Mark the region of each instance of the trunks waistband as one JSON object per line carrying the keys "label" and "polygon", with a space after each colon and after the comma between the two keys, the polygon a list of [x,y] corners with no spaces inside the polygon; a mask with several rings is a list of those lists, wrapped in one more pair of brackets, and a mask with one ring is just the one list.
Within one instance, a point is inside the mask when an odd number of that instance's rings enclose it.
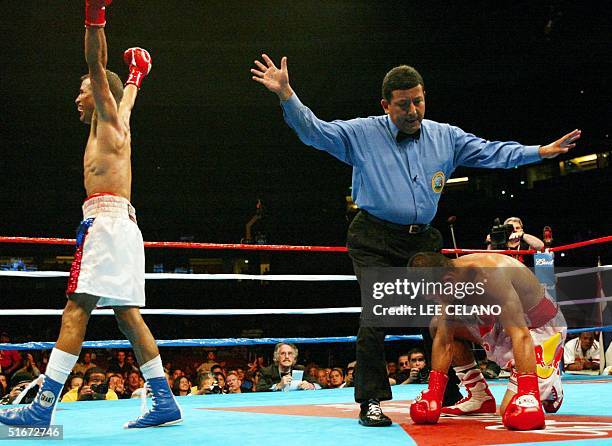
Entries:
{"label": "trunks waistband", "polygon": [[527,319],[528,326],[531,328],[537,328],[543,326],[557,315],[559,308],[557,304],[546,295],[545,295],[536,305],[525,312]]}
{"label": "trunks waistband", "polygon": [[110,194],[101,193],[89,196],[82,205],[84,219],[101,215],[110,215],[121,218],[128,218],[136,223],[136,218],[135,209],[126,198]]}

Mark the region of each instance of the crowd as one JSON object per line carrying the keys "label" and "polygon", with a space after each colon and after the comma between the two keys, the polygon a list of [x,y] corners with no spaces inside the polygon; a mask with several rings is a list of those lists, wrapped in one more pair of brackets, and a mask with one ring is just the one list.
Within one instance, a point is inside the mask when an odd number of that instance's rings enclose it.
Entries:
{"label": "crowd", "polygon": [[[314,362],[300,363],[298,348],[292,344],[279,343],[275,347],[269,366],[263,352],[251,352],[252,361],[218,359],[216,350],[207,350],[204,357],[181,355],[174,357],[170,355],[164,365],[166,378],[175,396],[329,389],[354,387],[353,374],[357,365],[354,360],[345,366],[333,365],[321,365]],[[148,394],[143,377],[132,351],[95,349],[84,351],[66,383],[61,395],[61,402],[96,400],[112,400],[142,397]],[[48,351],[31,351],[0,350],[0,404],[29,403],[36,394],[36,378],[45,372],[48,356]],[[430,369],[424,349],[416,347],[404,353],[399,354],[396,361],[387,362],[389,385],[428,384]],[[600,348],[593,332],[583,332],[577,337],[568,341],[564,349],[564,369],[568,372],[583,371],[600,372]],[[487,378],[493,379],[505,374],[496,364],[486,360],[480,361],[480,367]],[[10,336],[5,332],[0,335],[1,343],[10,343]],[[612,367],[608,367],[603,373],[612,375]]]}

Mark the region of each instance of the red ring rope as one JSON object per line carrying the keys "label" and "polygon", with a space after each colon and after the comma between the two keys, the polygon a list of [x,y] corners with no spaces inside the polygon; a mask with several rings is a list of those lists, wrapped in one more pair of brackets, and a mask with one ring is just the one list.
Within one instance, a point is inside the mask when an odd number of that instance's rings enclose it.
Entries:
{"label": "red ring rope", "polygon": [[[190,249],[221,250],[271,251],[322,252],[347,252],[347,248],[343,246],[317,246],[277,245],[236,244],[201,243],[189,242],[144,242],[145,248],[167,248]],[[76,243],[74,239],[54,238],[24,237],[12,237],[0,236],[0,243],[29,244],[72,245]],[[533,254],[538,251],[532,250],[494,250],[472,249],[444,249],[440,252],[444,254],[497,253],[513,255],[518,254]],[[589,245],[606,243],[612,241],[612,235],[594,239],[560,246],[548,249],[554,252],[564,251]]]}

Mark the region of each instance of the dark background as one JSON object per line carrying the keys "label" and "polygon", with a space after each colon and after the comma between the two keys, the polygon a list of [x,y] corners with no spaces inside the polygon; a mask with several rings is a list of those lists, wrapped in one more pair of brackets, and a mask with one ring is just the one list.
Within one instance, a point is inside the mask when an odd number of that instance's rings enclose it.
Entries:
{"label": "dark background", "polygon": [[[121,52],[132,45],[150,49],[154,67],[138,98],[133,117],[133,199],[145,240],[174,240],[183,235],[193,235],[197,241],[234,242],[242,237],[244,225],[253,213],[257,197],[264,199],[270,220],[269,240],[278,243],[344,243],[344,197],[350,185],[350,167],[301,143],[284,122],[276,97],[250,79],[252,63],[264,50],[278,62],[281,55],[288,55],[291,84],[303,101],[325,120],[381,114],[380,85],[386,71],[402,62],[416,66],[426,81],[428,118],[451,123],[487,139],[520,141],[526,144],[546,144],[575,128],[583,128],[583,137],[575,154],[609,150],[612,57],[610,53],[610,9],[602,2],[459,2],[283,1],[118,1],[108,9],[109,68],[126,77]],[[6,235],[72,236],[79,218],[82,198],[82,156],[88,130],[79,121],[75,103],[80,76],[87,71],[83,55],[83,2],[17,1],[2,3],[2,101],[1,232]],[[560,192],[539,203],[541,215],[526,215],[523,201],[470,209],[468,200],[441,198],[440,220],[457,213],[459,234],[476,224],[480,243],[494,216],[505,217],[507,207],[524,219],[528,230],[550,224],[563,232],[560,211],[568,207],[589,214],[595,197],[569,203]],[[592,195],[610,192],[592,187]],[[475,243],[460,237],[463,247]]]}
{"label": "dark background", "polygon": [[[176,240],[185,236],[201,242],[239,242],[246,222],[253,215],[258,197],[266,203],[266,230],[270,243],[343,245],[346,231],[345,201],[351,179],[350,167],[317,150],[304,146],[284,122],[276,96],[251,80],[250,69],[263,50],[278,62],[282,55],[288,56],[291,85],[302,99],[321,119],[332,120],[380,114],[381,80],[389,69],[403,62],[417,67],[426,81],[428,119],[451,123],[490,140],[516,140],[528,144],[546,144],[579,127],[584,134],[572,156],[612,150],[610,127],[611,81],[611,12],[606,1],[489,2],[371,1],[117,1],[107,10],[108,67],[126,78],[121,53],[130,46],[147,47],[153,58],[153,71],[144,83],[133,114],[133,202],[145,240]],[[2,152],[0,159],[0,235],[72,237],[81,216],[80,205],[83,199],[82,157],[88,129],[79,122],[75,101],[81,77],[87,70],[83,55],[83,2],[31,1],[2,2],[2,42],[0,87]],[[435,223],[443,231],[446,247],[452,246],[445,219],[456,214],[458,243],[464,247],[480,247],[494,217],[521,216],[528,232],[541,236],[541,226],[552,225],[557,245],[610,233],[610,167],[536,183],[533,189],[517,187],[525,170],[499,171],[460,170],[455,176],[492,177],[496,188],[443,193]],[[301,259],[294,270],[284,258],[274,258],[271,272],[352,272],[346,257],[336,254],[333,260]],[[358,305],[358,293],[350,289],[350,303],[321,295],[331,306]],[[0,244],[0,255],[23,254],[20,247]],[[310,302],[278,302],[278,306],[310,306]],[[159,295],[160,307],[176,307],[175,303]],[[514,190],[515,199],[499,195],[501,189]],[[67,246],[52,254],[71,254]],[[589,251],[608,257],[608,249]],[[561,158],[543,162],[556,167]],[[193,300],[193,306],[201,308],[208,304]],[[593,254],[583,263],[593,266]],[[60,289],[56,306],[63,305]]]}

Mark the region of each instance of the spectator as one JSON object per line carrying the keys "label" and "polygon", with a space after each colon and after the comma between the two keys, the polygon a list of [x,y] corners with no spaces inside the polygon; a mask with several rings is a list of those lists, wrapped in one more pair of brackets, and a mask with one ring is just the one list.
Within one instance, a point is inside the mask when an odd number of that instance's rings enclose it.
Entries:
{"label": "spectator", "polygon": [[306,372],[309,376],[313,377],[317,377],[319,369],[317,365],[313,363],[310,363],[310,364],[306,366]]}
{"label": "spectator", "polygon": [[[259,381],[257,387],[258,392],[285,390],[289,390],[291,383],[293,370],[302,370],[305,368],[296,365],[298,357],[298,349],[294,344],[281,343],[276,344],[273,356],[273,364],[268,367],[261,369]],[[297,388],[303,390],[315,390],[314,378],[305,375]]]}
{"label": "spectator", "polygon": [[35,386],[23,394],[25,390],[35,378],[32,375],[26,372],[14,373],[9,382],[9,391],[0,401],[0,405],[17,404],[19,403],[28,404],[32,402],[38,392],[38,386]]}
{"label": "spectator", "polygon": [[329,388],[341,388],[345,387],[344,378],[344,374],[341,368],[333,368],[329,376]]}
{"label": "spectator", "polygon": [[188,396],[191,392],[191,384],[188,378],[184,376],[179,376],[174,382],[172,390],[175,396]]}
{"label": "spectator", "polygon": [[478,362],[478,363],[482,373],[485,377],[489,379],[494,379],[498,378],[501,371],[501,367],[496,363],[488,359],[484,359]]}
{"label": "spectator", "polygon": [[[517,217],[509,217],[504,221],[503,225],[512,225],[514,228],[513,232],[508,236],[508,240],[506,244],[506,249],[511,250],[524,250],[533,249],[539,251],[544,248],[544,242],[537,237],[523,232],[523,223],[521,219]],[[522,263],[525,263],[525,259],[522,254],[511,255]],[[486,238],[487,249],[492,249],[490,234]]]}
{"label": "spectator", "polygon": [[255,351],[255,357],[253,361],[253,362],[248,364],[249,370],[250,371],[254,373],[258,373],[260,369],[266,367],[266,363],[265,358],[262,352],[257,351],[256,353]]}
{"label": "spectator", "polygon": [[396,362],[389,361],[388,363],[387,361],[387,373],[389,377],[395,377],[395,376],[398,372],[398,367]]}
{"label": "spectator", "polygon": [[242,393],[249,392],[255,392],[256,390],[258,374],[254,373],[249,370],[245,372],[245,377],[242,383],[241,390],[242,388]]}
{"label": "spectator", "polygon": [[176,368],[178,369],[174,369],[171,374],[171,378],[173,382],[177,380],[179,377],[184,376],[185,376],[185,374],[182,369]]}
{"label": "spectator", "polygon": [[231,394],[236,393],[242,393],[241,388],[242,381],[239,378],[237,373],[233,373],[231,372],[227,375],[226,379],[227,385],[227,393]]}
{"label": "spectator", "polygon": [[114,374],[108,377],[108,381],[109,389],[114,391],[117,395],[119,399],[129,399],[131,395],[128,392],[125,387],[125,380],[120,374]]}
{"label": "spectator", "polygon": [[132,371],[132,367],[126,362],[126,354],[123,350],[116,351],[115,359],[108,368],[108,371],[120,374],[125,377]]}
{"label": "spectator", "polygon": [[125,389],[125,393],[131,397],[134,392],[139,389],[143,387],[140,380],[141,378],[140,373],[135,371],[130,371],[127,376],[127,385]]}
{"label": "spectator", "polygon": [[595,339],[595,332],[581,332],[579,337],[571,340],[566,343],[564,349],[564,366],[566,371],[600,370],[600,354],[599,343]]}
{"label": "spectator", "polygon": [[411,367],[410,362],[409,353],[401,353],[398,357],[397,363],[398,367],[397,372],[393,375],[388,375],[398,383],[401,383],[406,380],[409,376]]}
{"label": "spectator", "polygon": [[196,373],[205,373],[210,371],[213,366],[218,364],[216,356],[216,352],[213,350],[208,350],[207,353],[206,360],[200,364],[196,371],[198,372]]}
{"label": "spectator", "polygon": [[6,375],[0,373],[0,398],[4,397],[9,391],[9,388],[8,379]]}
{"label": "spectator", "polygon": [[347,367],[345,377],[345,387],[354,387],[354,380],[353,382],[354,370],[356,365],[356,361],[353,361],[347,365]]}
{"label": "spectator", "polygon": [[252,392],[254,387],[253,380],[248,377],[247,377],[245,372],[243,368],[239,367],[235,370],[236,374],[241,383],[241,392],[243,393],[248,392]]}
{"label": "spectator", "polygon": [[86,401],[95,400],[117,400],[118,396],[105,382],[106,377],[103,369],[96,367],[88,370],[83,379],[83,385],[79,388],[68,391],[61,400],[63,402]]}
{"label": "spectator", "polygon": [[[5,374],[10,377],[17,369],[21,367],[22,358],[18,351],[14,350],[0,350],[0,370]],[[0,343],[9,343],[11,342],[9,334],[6,332],[2,332],[0,335]]]}
{"label": "spectator", "polygon": [[203,395],[214,394],[220,394],[224,392],[219,386],[217,381],[213,373],[207,372],[208,373],[198,374],[198,385],[196,390],[192,389],[193,394]]}
{"label": "spectator", "polygon": [[76,389],[78,390],[83,384],[83,375],[79,373],[75,375],[73,372],[68,378],[64,386],[63,392],[62,393],[62,397],[71,390]]}
{"label": "spectator", "polygon": [[222,392],[220,393],[227,393],[226,384],[226,378],[224,374],[220,372],[214,374],[217,384],[221,390]]}
{"label": "spectator", "polygon": [[426,384],[429,380],[429,368],[427,367],[427,363],[424,352],[419,348],[415,348],[410,350],[407,355],[402,357],[408,358],[409,365],[408,374],[405,380],[401,381],[400,384]]}
{"label": "spectator", "polygon": [[16,370],[15,373],[24,372],[31,374],[34,378],[38,377],[41,373],[37,366],[36,362],[33,356],[30,352],[24,352],[20,355],[22,358],[21,363],[22,367]]}
{"label": "spectator", "polygon": [[318,370],[317,377],[317,381],[322,388],[328,388],[329,384],[329,377],[327,372],[326,369],[322,368]]}
{"label": "spectator", "polygon": [[97,365],[91,361],[91,352],[85,352],[81,355],[82,357],[82,361],[76,364],[73,369],[73,373],[79,373],[83,376],[91,368],[97,367]]}
{"label": "spectator", "polygon": [[210,370],[211,373],[216,374],[220,373],[224,375],[225,377],[225,371],[221,365],[217,364],[213,366],[212,366]]}
{"label": "spectator", "polygon": [[127,365],[130,369],[130,371],[133,371],[140,372],[140,370],[135,358],[134,354],[131,352],[126,353],[126,357],[125,361]]}

